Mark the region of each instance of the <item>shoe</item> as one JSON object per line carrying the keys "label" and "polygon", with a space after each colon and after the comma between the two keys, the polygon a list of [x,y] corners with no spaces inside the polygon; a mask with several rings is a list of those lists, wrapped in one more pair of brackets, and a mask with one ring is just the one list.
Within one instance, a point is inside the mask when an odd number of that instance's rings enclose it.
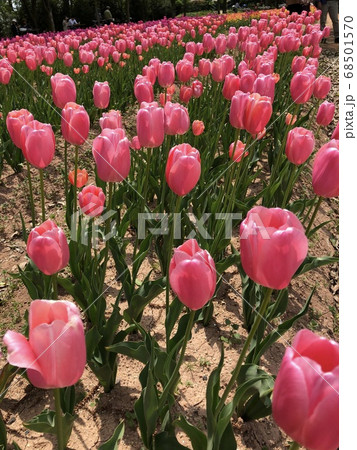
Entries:
{"label": "shoe", "polygon": [[334,42],[338,44],[339,42],[339,38],[337,38],[339,37],[335,38]]}

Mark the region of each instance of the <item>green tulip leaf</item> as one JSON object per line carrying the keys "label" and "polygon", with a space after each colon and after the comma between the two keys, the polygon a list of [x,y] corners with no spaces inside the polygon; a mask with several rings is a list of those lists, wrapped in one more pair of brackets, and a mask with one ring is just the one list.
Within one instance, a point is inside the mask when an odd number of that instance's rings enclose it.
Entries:
{"label": "green tulip leaf", "polygon": [[190,440],[193,448],[193,450],[207,450],[207,438],[205,434],[200,430],[187,421],[184,416],[180,415],[180,417],[174,421],[174,424],[183,430]]}
{"label": "green tulip leaf", "polygon": [[123,437],[125,429],[125,425],[124,421],[121,421],[117,427],[115,429],[113,434],[109,440],[108,440],[103,444],[98,447],[98,450],[116,450],[118,449],[118,445],[120,441]]}
{"label": "green tulip leaf", "polygon": [[186,447],[180,444],[175,436],[169,434],[169,433],[165,431],[155,435],[155,450],[188,450],[188,447]]}
{"label": "green tulip leaf", "polygon": [[7,434],[6,429],[1,413],[0,414],[0,450],[6,450],[7,448]]}

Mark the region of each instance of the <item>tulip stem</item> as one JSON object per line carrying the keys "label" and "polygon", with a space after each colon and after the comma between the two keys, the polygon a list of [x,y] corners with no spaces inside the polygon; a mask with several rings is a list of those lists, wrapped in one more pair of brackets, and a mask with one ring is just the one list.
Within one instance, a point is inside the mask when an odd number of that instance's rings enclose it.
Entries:
{"label": "tulip stem", "polygon": [[40,175],[40,181],[41,197],[41,201],[42,217],[42,221],[43,223],[46,219],[45,208],[45,202],[44,189],[43,170],[44,169],[39,169]]}
{"label": "tulip stem", "polygon": [[30,202],[31,214],[32,220],[32,224],[34,228],[36,225],[35,215],[34,202],[33,192],[32,179],[31,175],[29,162],[26,160],[27,170],[28,182],[29,186]]}
{"label": "tulip stem", "polygon": [[289,450],[298,450],[300,447],[300,445],[295,441],[293,441],[289,448]]}
{"label": "tulip stem", "polygon": [[148,188],[150,173],[150,167],[151,153],[152,149],[151,148],[147,148],[147,159],[146,172],[144,185],[143,194],[144,199],[143,202],[143,208],[145,208],[145,203],[146,203],[148,199],[147,198]]}
{"label": "tulip stem", "polygon": [[310,231],[316,216],[319,208],[322,202],[323,199],[324,198],[320,196],[316,204],[315,208],[305,232],[306,236],[309,237],[309,233]]}
{"label": "tulip stem", "polygon": [[290,176],[288,185],[285,191],[285,192],[281,208],[284,209],[288,200],[289,194],[293,193],[292,192],[293,186],[296,180],[296,167],[294,166],[292,170],[292,172]]}
{"label": "tulip stem", "polygon": [[56,300],[58,299],[57,281],[57,273],[53,274],[51,278],[52,278],[53,294],[53,299]]}
{"label": "tulip stem", "polygon": [[63,418],[61,406],[60,394],[60,390],[61,389],[58,388],[54,389],[55,408],[56,416],[56,422],[55,422],[57,437],[58,446],[58,450],[65,450],[64,434],[63,429]]}
{"label": "tulip stem", "polygon": [[65,191],[65,198],[67,204],[68,181],[68,155],[67,142],[65,139],[64,146],[64,169],[65,175],[64,173]]}
{"label": "tulip stem", "polygon": [[265,313],[270,302],[270,299],[273,289],[267,288],[262,302],[260,306],[259,310],[256,314],[254,322],[252,327],[248,335],[234,370],[232,373],[231,378],[217,406],[215,413],[216,421],[220,412],[224,406],[226,400],[231,390],[239,375],[240,370],[242,366],[247,353],[249,350],[251,342],[253,339],[259,326],[261,321],[264,317]]}
{"label": "tulip stem", "polygon": [[192,328],[194,320],[195,314],[195,310],[190,310],[190,313],[187,326],[183,340],[180,356],[178,361],[168,383],[165,387],[159,401],[159,405],[158,410],[161,411],[164,404],[168,395],[175,389],[178,381],[177,377],[184,358],[187,345]]}
{"label": "tulip stem", "polygon": [[75,163],[74,182],[74,210],[73,208],[74,215],[77,211],[77,177],[78,159],[78,146],[75,146]]}

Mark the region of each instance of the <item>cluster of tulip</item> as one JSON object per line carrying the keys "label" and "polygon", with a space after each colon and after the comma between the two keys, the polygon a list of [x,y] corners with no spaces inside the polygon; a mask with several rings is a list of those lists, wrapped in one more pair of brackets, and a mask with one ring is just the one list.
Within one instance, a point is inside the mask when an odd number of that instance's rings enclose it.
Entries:
{"label": "cluster of tulip", "polygon": [[[26,162],[33,228],[29,234],[23,229],[30,261],[20,275],[32,299],[26,336],[9,330],[4,337],[8,362],[1,378],[0,401],[19,367],[26,369],[29,381],[38,388],[54,389],[56,410],[44,412],[26,424],[29,429],[57,434],[59,450],[66,448],[75,418],[73,399],[75,383],[81,378],[86,362],[107,393],[117,382],[118,354],[124,354],[145,364],[140,376],[142,390],[135,406],[135,414],[145,448],[186,448],[178,443],[174,429],[181,428],[191,441],[194,450],[236,449],[231,417],[236,413],[248,420],[273,414],[275,421],[296,443],[313,450],[338,448],[338,343],[301,329],[286,352],[276,379],[259,366],[262,355],[308,310],[314,290],[299,313],[270,331],[266,328],[273,319],[281,318],[288,308],[288,289],[293,277],[333,262],[337,258],[308,256],[309,239],[322,227],[313,225],[323,198],[338,197],[339,126],[315,155],[315,136],[334,119],[335,105],[324,100],[331,89],[331,79],[319,73],[320,42],[330,31],[318,29],[319,12],[289,15],[285,9],[264,12],[245,26],[226,26],[224,16],[164,20],[146,24],[114,25],[51,35],[30,36],[0,41],[0,83],[23,86],[14,72],[31,71],[29,84],[38,88],[50,84],[37,102],[29,101],[28,109],[7,109],[11,104],[2,104],[7,123],[0,140],[11,139]],[[224,391],[220,390],[224,356],[209,378],[206,392],[207,430],[199,430],[183,416],[177,417],[173,405],[188,342],[195,324],[208,325],[213,314],[215,297],[226,270],[234,264],[242,278],[242,313],[247,336]],[[47,218],[43,170],[54,160],[57,140],[64,139],[63,189],[66,201],[65,219],[71,236]],[[165,349],[140,322],[147,305],[165,290]],[[104,286],[109,257],[115,262],[120,290],[114,305],[106,305]],[[155,251],[162,273],[156,279],[150,271],[139,285],[136,278],[149,251]],[[312,188],[315,198],[302,197],[294,188],[302,173],[309,172],[312,160]],[[137,99],[136,132],[127,133],[123,111],[131,99]],[[39,169],[41,197],[41,224],[37,218],[31,166]],[[227,236],[227,221],[232,216],[231,226],[238,226],[237,212],[245,215],[239,229],[239,247],[231,245],[231,236]],[[93,176],[81,167],[84,143],[90,144],[94,161]],[[49,125],[33,118],[46,116],[56,124],[56,114],[61,116],[61,136]],[[141,213],[148,217],[152,228],[143,236],[139,233]],[[88,143],[91,122],[99,121],[101,133]],[[157,233],[158,217],[166,216],[168,228],[164,234]],[[173,213],[191,212],[197,220],[176,219]],[[110,445],[116,445],[121,435],[116,429]],[[69,161],[68,145],[74,146],[74,161]],[[135,331],[141,336],[134,342],[126,338]],[[71,297],[75,303],[58,298],[58,285],[64,298]],[[252,183],[260,186],[259,193],[252,194]],[[118,302],[125,300],[127,307],[122,312]],[[42,113],[37,103],[48,101]],[[316,115],[317,132],[310,128]],[[108,78],[104,82],[94,81],[96,76]],[[179,238],[173,230],[179,225],[181,233]],[[0,443],[6,439],[0,426]],[[5,159],[16,166],[12,155]],[[94,240],[97,228],[102,239]],[[217,224],[213,216],[226,220]]]}

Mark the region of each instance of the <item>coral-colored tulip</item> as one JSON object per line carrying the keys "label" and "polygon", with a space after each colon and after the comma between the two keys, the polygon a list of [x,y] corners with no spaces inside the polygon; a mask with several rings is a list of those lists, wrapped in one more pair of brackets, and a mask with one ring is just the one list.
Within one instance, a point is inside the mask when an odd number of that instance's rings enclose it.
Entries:
{"label": "coral-colored tulip", "polygon": [[[85,170],[87,169],[77,169],[77,188],[81,188],[82,187],[87,183],[88,179],[88,172]],[[70,171],[68,175],[68,178],[71,184],[74,186],[75,180],[75,171],[73,170],[74,171]]]}
{"label": "coral-colored tulip", "polygon": [[318,98],[319,99],[324,99],[327,95],[329,92],[331,88],[331,81],[330,77],[328,77],[321,75],[316,80],[314,84],[314,88],[313,93],[314,97]]}
{"label": "coral-colored tulip", "polygon": [[186,306],[193,310],[197,310],[203,307],[212,297],[215,291],[216,283],[216,271],[214,262],[209,253],[205,250],[201,249],[195,239],[190,239],[180,246],[174,249],[174,254],[170,262],[169,277],[171,287],[182,303]]}
{"label": "coral-colored tulip", "polygon": [[192,124],[192,129],[193,135],[198,136],[202,134],[205,128],[203,121],[198,120],[194,120]]}
{"label": "coral-colored tulip", "polygon": [[256,93],[248,95],[248,100],[245,108],[244,115],[244,127],[251,135],[256,135],[263,131],[270,119],[272,114],[272,106],[270,97],[262,96]]}
{"label": "coral-colored tulip", "polygon": [[91,217],[96,217],[101,215],[103,211],[104,207],[105,199],[105,194],[101,188],[93,185],[85,186],[82,191],[78,195],[79,205],[83,213]]}
{"label": "coral-colored tulip", "polygon": [[76,102],[76,88],[75,84],[73,80],[70,76],[61,74],[62,73],[57,73],[51,77],[51,84],[53,100],[56,106],[61,109],[69,102]]}
{"label": "coral-colored tulip", "polygon": [[131,164],[129,142],[125,135],[124,130],[120,128],[116,129],[109,129],[107,128],[102,131],[100,135],[95,138],[93,142],[92,152],[96,163],[97,172],[100,179],[107,182],[120,182],[128,176]]}
{"label": "coral-colored tulip", "polygon": [[97,108],[102,109],[104,109],[108,107],[110,99],[110,87],[107,81],[101,82],[95,81],[93,89],[93,94],[94,104]]}
{"label": "coral-colored tulip", "polygon": [[286,117],[285,121],[286,125],[294,125],[297,119],[297,117],[295,114],[294,117],[291,113],[287,113],[286,116]]}
{"label": "coral-colored tulip", "polygon": [[230,144],[229,151],[229,156],[233,161],[237,163],[241,161],[242,158],[247,156],[249,152],[245,150],[246,144],[244,144],[239,139],[237,142],[233,142]]}
{"label": "coral-colored tulip", "polygon": [[260,206],[256,206],[248,212],[247,216],[240,226],[240,242],[241,260],[243,268],[247,275],[255,282],[272,289],[283,289],[288,286],[292,277],[306,257],[308,248],[308,243],[303,226],[292,212],[278,208],[267,208]]}
{"label": "coral-colored tulip", "polygon": [[119,128],[123,128],[122,119],[122,117],[120,111],[116,110],[110,110],[109,112],[105,113],[103,113],[101,118],[99,120],[99,124],[102,130],[106,128],[114,129]]}
{"label": "coral-colored tulip", "polygon": [[158,106],[157,102],[147,103],[143,102],[140,109],[137,114],[136,122],[137,130],[137,135],[142,146],[150,148],[159,147],[162,143],[164,139],[164,109]]}
{"label": "coral-colored tulip", "polygon": [[68,102],[65,106],[62,111],[61,128],[64,139],[71,144],[79,146],[83,144],[86,140],[88,136],[89,132],[90,122],[88,114],[83,106],[77,104],[73,102]]}
{"label": "coral-colored tulip", "polygon": [[305,329],[299,331],[292,342],[292,346],[286,349],[274,386],[272,409],[274,420],[288,435],[302,446],[312,450],[335,450],[339,444],[339,347],[337,343],[315,334],[309,330]]}
{"label": "coral-colored tulip", "polygon": [[190,192],[196,185],[199,179],[201,171],[201,163],[199,151],[191,146],[190,144],[184,143],[171,148],[168,158],[165,174],[167,183],[172,191],[177,195],[183,196]]}
{"label": "coral-colored tulip", "polygon": [[22,109],[20,110],[10,111],[7,116],[6,121],[6,125],[11,138],[14,144],[19,148],[21,148],[21,130],[22,126],[27,124],[34,119],[32,114],[26,109]]}
{"label": "coral-colored tulip", "polygon": [[79,310],[75,304],[67,301],[35,300],[30,303],[29,320],[29,339],[19,333],[12,331],[7,331],[4,337],[4,343],[7,347],[9,363],[15,366],[27,369],[28,378],[33,385],[39,388],[46,389],[61,388],[74,385],[82,376],[86,362],[86,350],[84,329]]}
{"label": "coral-colored tulip", "polygon": [[240,83],[240,77],[231,73],[230,73],[226,75],[225,80],[223,87],[222,92],[223,97],[228,100],[231,100],[234,94],[238,89],[239,91]]}
{"label": "coral-colored tulip", "polygon": [[37,168],[42,169],[48,166],[51,162],[54,156],[55,150],[55,138],[53,130],[50,124],[44,124],[36,120],[32,120],[21,127],[21,149],[27,161]]}
{"label": "coral-colored tulip", "polygon": [[315,194],[327,198],[338,197],[339,193],[339,140],[331,140],[323,146],[318,151],[314,160],[312,174],[312,184]]}
{"label": "coral-colored tulip", "polygon": [[316,118],[316,121],[318,125],[326,126],[329,125],[333,118],[335,110],[335,104],[330,102],[326,101],[320,105]]}
{"label": "coral-colored tulip", "polygon": [[303,163],[308,159],[312,152],[314,148],[315,142],[314,136],[312,131],[306,129],[301,127],[297,127],[289,131],[287,138],[286,147],[285,149],[286,155],[289,161],[296,165],[299,165]]}
{"label": "coral-colored tulip", "polygon": [[188,130],[190,126],[190,121],[188,111],[185,107],[178,103],[171,103],[169,100],[165,105],[164,109],[165,121],[165,134],[170,135],[174,135],[178,134],[180,135],[185,134]]}
{"label": "coral-colored tulip", "polygon": [[174,65],[170,62],[162,62],[158,67],[158,82],[160,86],[166,88],[170,86],[174,83],[175,79],[175,70]]}
{"label": "coral-colored tulip", "polygon": [[314,86],[315,76],[311,72],[307,71],[298,72],[293,75],[290,85],[290,90],[291,96],[295,104],[302,104],[307,102],[311,97],[313,92]]}
{"label": "coral-colored tulip", "polygon": [[52,275],[60,271],[68,264],[69,258],[69,248],[65,234],[53,221],[48,220],[32,230],[29,235],[27,243],[27,253],[31,259],[39,269],[42,272],[47,275]]}

